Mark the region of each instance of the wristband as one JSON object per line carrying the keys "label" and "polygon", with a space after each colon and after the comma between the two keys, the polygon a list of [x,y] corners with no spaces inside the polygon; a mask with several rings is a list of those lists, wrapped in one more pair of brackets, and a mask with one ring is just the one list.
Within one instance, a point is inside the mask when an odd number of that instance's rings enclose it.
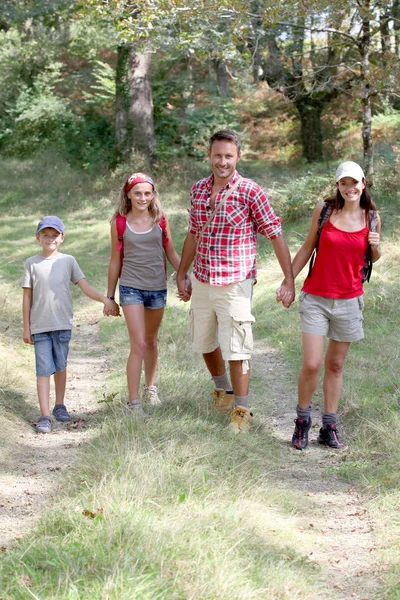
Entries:
{"label": "wristband", "polygon": [[108,299],[115,301],[115,296],[107,296]]}

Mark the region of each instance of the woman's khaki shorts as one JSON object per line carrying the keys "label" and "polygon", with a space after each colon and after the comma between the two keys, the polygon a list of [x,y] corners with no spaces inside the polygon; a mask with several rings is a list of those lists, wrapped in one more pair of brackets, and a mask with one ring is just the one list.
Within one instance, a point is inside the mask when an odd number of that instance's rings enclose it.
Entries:
{"label": "woman's khaki shorts", "polygon": [[351,299],[341,299],[327,298],[306,293],[302,291],[299,297],[300,329],[304,333],[326,336],[333,340],[341,342],[353,342],[364,338],[363,325],[363,317],[364,299],[362,295]]}
{"label": "woman's khaki shorts", "polygon": [[212,352],[220,345],[224,360],[249,360],[253,349],[253,340],[251,324],[255,320],[251,312],[251,303],[253,287],[253,278],[225,286],[212,286],[207,283],[203,283],[192,277],[192,296],[190,312],[190,328],[194,351],[204,354]]}

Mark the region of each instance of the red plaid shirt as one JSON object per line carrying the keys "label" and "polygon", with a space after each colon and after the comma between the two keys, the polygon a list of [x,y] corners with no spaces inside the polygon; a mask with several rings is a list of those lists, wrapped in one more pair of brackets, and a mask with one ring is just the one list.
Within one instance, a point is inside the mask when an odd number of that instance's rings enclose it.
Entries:
{"label": "red plaid shirt", "polygon": [[[252,180],[243,178],[234,193],[229,196],[204,231],[196,252],[193,273],[198,280],[213,285],[227,285],[251,278],[256,277],[256,246],[257,232],[271,239],[282,235],[281,218],[275,214],[263,189]],[[189,232],[198,238],[202,228],[211,214],[210,199],[214,176],[200,180],[192,187]],[[219,203],[225,191],[234,185],[240,176],[236,170],[234,176],[216,195],[215,206]]]}

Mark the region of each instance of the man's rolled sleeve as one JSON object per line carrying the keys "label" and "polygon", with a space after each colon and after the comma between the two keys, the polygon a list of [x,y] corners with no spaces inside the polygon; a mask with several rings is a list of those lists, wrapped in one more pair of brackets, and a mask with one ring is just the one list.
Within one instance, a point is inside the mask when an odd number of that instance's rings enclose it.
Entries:
{"label": "man's rolled sleeve", "polygon": [[267,196],[264,191],[260,188],[259,192],[251,199],[250,203],[253,219],[257,228],[257,233],[264,235],[269,239],[275,239],[283,234],[282,225],[281,226],[282,218],[276,215],[268,200]]}

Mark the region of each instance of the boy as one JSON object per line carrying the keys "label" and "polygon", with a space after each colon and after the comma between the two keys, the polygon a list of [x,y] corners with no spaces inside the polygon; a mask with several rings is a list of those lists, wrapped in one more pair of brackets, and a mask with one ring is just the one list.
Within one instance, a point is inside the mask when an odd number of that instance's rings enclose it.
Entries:
{"label": "boy", "polygon": [[88,284],[83,273],[74,257],[57,251],[64,238],[64,223],[56,216],[45,216],[38,224],[36,238],[42,247],[42,252],[26,260],[22,284],[23,292],[23,339],[25,343],[34,344],[36,365],[37,387],[41,416],[36,426],[37,432],[50,433],[52,421],[49,407],[50,385],[50,376],[54,374],[56,400],[53,413],[57,421],[66,422],[71,421],[64,402],[66,385],[67,359],[73,321],[73,305],[70,290],[70,281],[79,286],[85,295],[92,299],[103,303],[107,311],[115,309],[115,303],[103,295]]}

